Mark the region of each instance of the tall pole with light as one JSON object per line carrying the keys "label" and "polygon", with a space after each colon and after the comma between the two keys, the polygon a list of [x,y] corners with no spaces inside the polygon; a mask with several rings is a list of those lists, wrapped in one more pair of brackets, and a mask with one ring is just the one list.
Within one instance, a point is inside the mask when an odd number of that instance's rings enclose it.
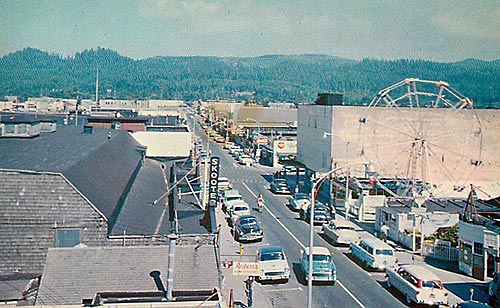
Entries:
{"label": "tall pole with light", "polygon": [[308,272],[308,302],[307,307],[312,308],[312,293],[313,271],[313,258],[314,236],[314,224],[313,226],[314,218],[314,210],[316,199],[316,194],[323,181],[327,178],[332,174],[337,171],[351,166],[358,165],[367,165],[367,162],[355,162],[338,167],[331,170],[317,179],[313,180],[313,186],[312,184],[311,194],[310,217],[310,228],[309,249]]}
{"label": "tall pole with light", "polygon": [[258,126],[257,125],[258,131],[258,136],[256,140],[257,140],[257,148],[255,157],[258,163],[260,159],[260,131],[261,123],[258,121],[252,118],[247,118],[246,121],[250,120],[255,121],[255,122]]}

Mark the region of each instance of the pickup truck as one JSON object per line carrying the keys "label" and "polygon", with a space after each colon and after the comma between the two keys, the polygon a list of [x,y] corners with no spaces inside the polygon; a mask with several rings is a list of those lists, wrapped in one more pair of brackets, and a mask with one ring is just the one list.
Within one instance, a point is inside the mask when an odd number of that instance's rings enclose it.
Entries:
{"label": "pickup truck", "polygon": [[353,242],[358,243],[361,239],[365,233],[362,229],[349,220],[342,218],[338,217],[334,220],[332,220],[327,224],[323,224],[322,228],[323,234],[326,238],[330,240],[333,244],[338,245],[345,245],[349,246]]}

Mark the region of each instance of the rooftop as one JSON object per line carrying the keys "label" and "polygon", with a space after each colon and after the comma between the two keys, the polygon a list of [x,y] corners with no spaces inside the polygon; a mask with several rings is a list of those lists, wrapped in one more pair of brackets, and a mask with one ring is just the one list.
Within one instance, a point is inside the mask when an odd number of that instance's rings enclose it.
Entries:
{"label": "rooftop", "polygon": [[[99,292],[155,292],[161,290],[162,283],[166,289],[168,266],[168,245],[164,246],[98,247],[53,248],[49,250],[45,267],[43,273],[36,305],[60,305],[81,304],[83,299],[92,299]],[[177,242],[174,247],[173,270],[173,291],[192,290],[209,290],[219,287],[219,281],[215,249],[210,243],[189,244]],[[159,272],[160,286],[154,277],[154,271]]]}

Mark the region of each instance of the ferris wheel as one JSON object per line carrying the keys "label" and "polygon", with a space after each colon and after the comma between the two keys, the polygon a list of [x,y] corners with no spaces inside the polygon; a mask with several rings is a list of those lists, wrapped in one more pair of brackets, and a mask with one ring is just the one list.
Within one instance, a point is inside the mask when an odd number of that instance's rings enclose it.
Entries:
{"label": "ferris wheel", "polygon": [[481,164],[482,138],[481,123],[473,107],[473,101],[452,88],[447,82],[423,80],[412,78],[407,78],[378,92],[359,119],[358,147],[358,155],[367,161],[371,161],[380,177],[397,178],[401,188],[397,194],[402,196],[443,195],[451,190],[460,191],[464,189],[473,173]]}

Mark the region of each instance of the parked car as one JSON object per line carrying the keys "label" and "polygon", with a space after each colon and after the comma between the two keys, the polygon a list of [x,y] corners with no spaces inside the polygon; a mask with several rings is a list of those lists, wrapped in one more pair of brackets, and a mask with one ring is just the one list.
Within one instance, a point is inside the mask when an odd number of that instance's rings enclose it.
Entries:
{"label": "parked car", "polygon": [[403,294],[405,297],[407,304],[413,303],[437,306],[438,305],[448,305],[448,291],[444,289],[441,280],[435,274],[425,267],[420,265],[404,265],[396,269],[388,269],[386,273],[387,277],[387,285],[389,288],[393,287]]}
{"label": "parked car", "polygon": [[393,248],[384,242],[379,239],[374,237],[370,238],[366,238],[361,240],[359,244],[354,242],[350,244],[351,253],[353,257],[361,261],[362,264],[364,264],[366,268],[371,269],[385,270],[388,267],[393,267],[397,266],[397,259],[394,252]]}
{"label": "parked car", "polygon": [[324,236],[330,240],[333,244],[340,245],[349,245],[353,242],[359,242],[362,237],[364,232],[362,228],[358,227],[357,225],[350,221],[344,218],[338,217],[334,220],[332,220],[327,224],[323,224],[322,229]]}
{"label": "parked car", "polygon": [[250,215],[251,211],[249,206],[246,202],[242,201],[238,201],[233,204],[229,209],[229,221],[230,225],[234,225],[234,224],[238,218],[239,217],[243,215]]}
{"label": "parked car", "polygon": [[[292,165],[285,165],[282,169],[285,174],[292,174],[292,175],[296,174],[297,170],[297,167]],[[305,174],[305,168],[301,167],[298,167],[299,174],[301,175]]]}
{"label": "parked car", "polygon": [[235,146],[235,143],[230,141],[226,141],[224,144],[223,148],[226,149],[228,149],[228,151],[231,146]]}
{"label": "parked car", "polygon": [[233,156],[236,154],[234,153],[242,150],[240,146],[236,145],[235,145],[228,147],[228,153]]}
{"label": "parked car", "polygon": [[208,161],[209,160],[207,151],[203,150],[202,150],[198,152],[200,163],[207,163]]}
{"label": "parked car", "polygon": [[227,177],[219,177],[218,182],[218,189],[219,191],[223,191],[228,190],[232,188],[232,185]]}
{"label": "parked car", "polygon": [[[313,256],[313,260],[312,277],[313,281],[323,281],[328,282],[335,283],[336,279],[336,268],[331,255],[330,251],[325,247],[315,246],[312,250]],[[301,250],[300,267],[306,281],[308,281],[309,265],[309,246],[303,250]]]}
{"label": "parked car", "polygon": [[[313,220],[314,225],[319,225],[328,224],[332,218],[330,209],[325,205],[321,203],[317,202],[315,202],[315,204]],[[311,206],[308,206],[306,209],[302,208],[299,211],[299,215],[301,219],[307,222],[310,222],[310,218]]]}
{"label": "parked car", "polygon": [[288,185],[285,179],[277,178],[273,180],[270,185],[270,189],[273,193],[278,194],[289,194],[291,193],[288,187]]}
{"label": "parked car", "polygon": [[245,154],[241,155],[240,155],[238,159],[238,163],[241,165],[252,166],[255,164],[255,160],[250,156]]}
{"label": "parked car", "polygon": [[229,210],[235,202],[240,201],[244,201],[238,190],[230,189],[232,190],[228,190],[224,191],[226,193],[223,193],[221,197],[222,209],[224,212],[228,212],[228,208]]}
{"label": "parked car", "polygon": [[252,215],[243,215],[238,217],[238,218],[235,222],[234,232],[234,236],[235,240],[242,242],[243,241],[262,241],[263,237],[263,231],[258,222],[256,217]]}
{"label": "parked car", "polygon": [[268,247],[260,248],[257,252],[257,256],[256,261],[259,266],[260,273],[257,279],[261,281],[288,281],[290,277],[290,268],[285,254],[282,248],[278,246]]}
{"label": "parked car", "polygon": [[226,138],[222,136],[218,135],[216,136],[215,136],[214,140],[218,143],[224,143],[226,140]]}
{"label": "parked car", "polygon": [[288,205],[292,210],[297,211],[298,211],[303,208],[308,208],[311,202],[311,200],[307,194],[303,193],[296,193],[294,194],[288,198]]}

